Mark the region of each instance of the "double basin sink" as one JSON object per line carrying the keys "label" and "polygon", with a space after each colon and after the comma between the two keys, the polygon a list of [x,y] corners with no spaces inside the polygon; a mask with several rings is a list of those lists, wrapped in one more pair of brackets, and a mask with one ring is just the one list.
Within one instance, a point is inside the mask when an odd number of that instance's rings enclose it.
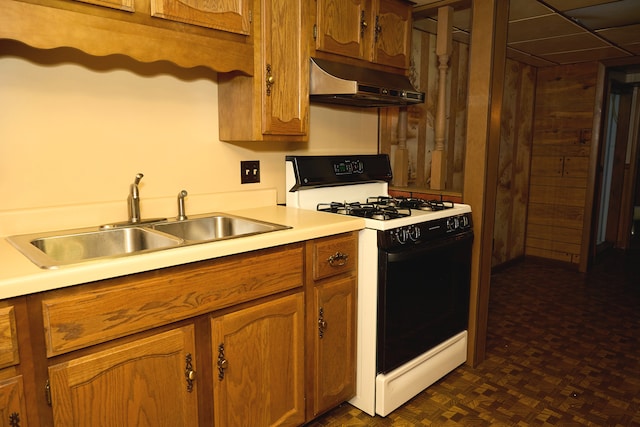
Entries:
{"label": "double basin sink", "polygon": [[222,213],[212,213],[194,216],[184,220],[162,220],[140,224],[113,225],[98,227],[11,236],[7,240],[40,268],[53,269],[90,260],[113,258],[168,249],[183,246],[248,236],[286,229],[291,227]]}

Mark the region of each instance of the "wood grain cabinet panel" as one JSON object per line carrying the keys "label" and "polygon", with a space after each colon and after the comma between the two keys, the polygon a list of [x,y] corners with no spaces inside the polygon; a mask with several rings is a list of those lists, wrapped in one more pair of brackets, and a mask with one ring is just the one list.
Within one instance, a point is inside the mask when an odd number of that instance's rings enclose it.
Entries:
{"label": "wood grain cabinet panel", "polygon": [[263,250],[116,279],[107,280],[96,284],[94,289],[86,288],[76,288],[48,294],[42,302],[47,351],[49,357],[103,342],[212,311],[298,287],[303,285],[302,245],[293,245]]}
{"label": "wood grain cabinet panel", "polygon": [[403,0],[354,0],[350,1],[330,0],[317,0],[316,19],[316,25],[314,33],[314,43],[316,52],[322,52],[405,70],[409,68],[411,48],[412,4]]}
{"label": "wood grain cabinet panel", "polygon": [[19,354],[18,343],[14,310],[13,306],[0,308],[0,369],[3,368],[16,365],[19,363]]}
{"label": "wood grain cabinet panel", "polygon": [[308,140],[309,116],[309,45],[300,35],[306,32],[305,2],[301,0],[255,0],[256,4],[253,15],[254,47],[254,59],[252,76],[235,73],[218,74],[218,102],[220,139],[224,141],[286,141],[299,142]]}
{"label": "wood grain cabinet panel", "polygon": [[76,0],[85,3],[101,6],[119,10],[130,12],[135,12],[135,5],[134,7],[135,0]]}
{"label": "wood grain cabinet panel", "polygon": [[406,69],[408,69],[410,64],[412,27],[412,7],[405,2],[394,0],[379,0],[377,9],[373,24],[374,27],[373,36],[372,62],[385,65]]}
{"label": "wood grain cabinet panel", "polygon": [[341,236],[315,240],[311,244],[313,259],[313,279],[316,280],[347,272],[353,271],[357,265],[357,240],[351,235],[345,235]]}
{"label": "wood grain cabinet panel", "polygon": [[300,292],[211,319],[212,341],[214,348],[214,410],[215,425],[226,427],[300,425],[305,422],[304,370],[304,294]]}
{"label": "wood grain cabinet panel", "polygon": [[316,50],[324,51],[340,55],[368,61],[370,59],[367,55],[370,48],[371,32],[370,28],[372,19],[372,0],[343,1],[339,0],[317,0],[317,13],[315,45]]}
{"label": "wood grain cabinet panel", "polygon": [[356,374],[356,277],[346,277],[315,287],[314,292],[315,323],[313,329],[309,333],[315,335],[314,346],[313,350],[315,354],[314,375],[314,398],[309,402],[312,407],[312,416],[316,416],[355,396]]}
{"label": "wood grain cabinet panel", "polygon": [[104,350],[49,367],[51,398],[55,426],[155,426],[159,427],[198,426],[198,410],[197,379],[189,383],[189,371],[197,372],[195,357],[195,338],[193,325],[188,325]]}
{"label": "wood grain cabinet panel", "polygon": [[[245,0],[216,0],[212,1],[202,0],[151,0],[151,15],[155,17],[196,25],[208,28],[217,29],[246,35],[250,34],[250,11],[249,6],[250,2]],[[124,1],[133,1],[131,0],[121,0]]]}
{"label": "wood grain cabinet panel", "polygon": [[0,380],[0,426],[13,426],[28,427],[29,424],[27,419],[26,404],[24,392],[22,376],[18,375],[6,380]]}

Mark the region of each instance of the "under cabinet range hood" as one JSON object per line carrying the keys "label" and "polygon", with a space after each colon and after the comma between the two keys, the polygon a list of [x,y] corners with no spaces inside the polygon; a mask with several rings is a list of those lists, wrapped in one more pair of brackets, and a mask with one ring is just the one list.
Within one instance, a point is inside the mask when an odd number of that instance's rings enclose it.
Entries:
{"label": "under cabinet range hood", "polygon": [[406,76],[328,61],[315,58],[311,58],[310,71],[310,102],[337,104],[360,107],[385,107],[402,106],[423,103],[425,98],[425,94],[416,90]]}

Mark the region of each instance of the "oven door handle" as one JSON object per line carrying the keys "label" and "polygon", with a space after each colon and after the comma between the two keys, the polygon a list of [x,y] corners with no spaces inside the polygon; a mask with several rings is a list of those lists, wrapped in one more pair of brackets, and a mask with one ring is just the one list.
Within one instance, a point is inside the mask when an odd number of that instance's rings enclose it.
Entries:
{"label": "oven door handle", "polygon": [[389,251],[383,250],[387,257],[387,262],[399,262],[412,259],[419,256],[423,256],[428,253],[436,250],[445,246],[460,245],[468,241],[470,244],[474,237],[472,229],[467,232],[434,241],[429,241],[410,246],[402,246],[399,250]]}

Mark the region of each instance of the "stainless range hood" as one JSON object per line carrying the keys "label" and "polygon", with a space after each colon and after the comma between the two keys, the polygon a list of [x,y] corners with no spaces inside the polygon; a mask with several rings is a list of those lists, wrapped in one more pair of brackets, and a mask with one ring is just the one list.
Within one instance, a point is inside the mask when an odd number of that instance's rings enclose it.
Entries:
{"label": "stainless range hood", "polygon": [[315,58],[311,58],[310,71],[310,101],[313,102],[345,105],[361,107],[385,107],[402,106],[423,103],[425,98],[425,94],[416,90],[406,76],[353,66]]}

